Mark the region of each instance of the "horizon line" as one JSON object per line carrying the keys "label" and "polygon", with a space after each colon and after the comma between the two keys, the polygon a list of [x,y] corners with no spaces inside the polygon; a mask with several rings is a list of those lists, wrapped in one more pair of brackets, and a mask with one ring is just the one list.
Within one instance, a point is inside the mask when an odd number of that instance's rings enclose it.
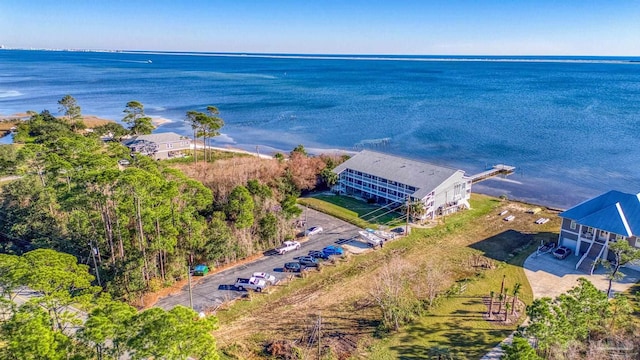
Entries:
{"label": "horizon line", "polygon": [[316,52],[306,53],[284,52],[249,52],[227,51],[201,51],[179,50],[146,50],[124,49],[107,49],[85,48],[47,48],[25,47],[8,47],[0,45],[0,50],[41,51],[64,52],[96,52],[119,53],[148,54],[217,55],[250,56],[312,56],[335,57],[345,56],[350,57],[356,56],[367,57],[429,57],[427,58],[441,57],[482,58],[480,57],[503,58],[563,58],[567,57],[580,58],[640,58],[640,55],[596,55],[574,54],[570,55],[548,54],[440,54],[412,54],[390,53],[326,53]]}

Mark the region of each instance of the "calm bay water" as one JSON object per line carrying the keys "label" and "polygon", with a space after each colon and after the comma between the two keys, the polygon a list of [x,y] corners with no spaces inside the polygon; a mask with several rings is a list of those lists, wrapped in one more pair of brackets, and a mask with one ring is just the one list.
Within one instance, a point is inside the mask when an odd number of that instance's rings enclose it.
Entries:
{"label": "calm bay water", "polygon": [[[156,130],[190,134],[191,130],[182,120],[187,110],[204,110],[207,105],[217,105],[226,123],[216,145],[229,145],[263,153],[288,151],[300,143],[310,150],[329,149],[355,150],[363,147],[462,169],[471,174],[484,170],[485,166],[501,163],[517,166],[517,173],[505,180],[491,180],[475,185],[473,190],[560,207],[569,207],[587,198],[612,189],[640,193],[640,58],[555,58],[515,57],[511,58],[421,57],[267,56],[220,54],[121,53],[22,51],[0,51],[0,114],[8,115],[28,110],[57,112],[57,101],[66,94],[74,95],[85,113],[120,120],[126,103],[131,100],[142,101],[148,114],[173,120]],[[368,145],[375,139],[389,138],[387,145]]]}

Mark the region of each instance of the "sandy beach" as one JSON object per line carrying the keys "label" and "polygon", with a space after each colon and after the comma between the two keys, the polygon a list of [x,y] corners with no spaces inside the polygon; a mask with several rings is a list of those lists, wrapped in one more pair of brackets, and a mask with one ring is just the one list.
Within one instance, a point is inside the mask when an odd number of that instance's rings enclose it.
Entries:
{"label": "sandy beach", "polygon": [[[94,115],[82,115],[84,123],[90,128],[103,125],[109,122],[117,122],[117,120],[109,119],[101,117]],[[23,112],[9,115],[0,115],[0,120],[24,120],[30,117],[29,113]],[[171,120],[163,117],[157,116],[148,116],[152,119],[152,123],[156,128],[164,124],[174,122]]]}

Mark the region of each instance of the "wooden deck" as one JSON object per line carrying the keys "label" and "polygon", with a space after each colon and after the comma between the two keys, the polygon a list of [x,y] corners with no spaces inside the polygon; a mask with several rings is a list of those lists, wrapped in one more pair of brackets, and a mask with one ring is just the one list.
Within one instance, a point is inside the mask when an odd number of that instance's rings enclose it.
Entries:
{"label": "wooden deck", "polygon": [[506,176],[514,173],[516,167],[502,164],[497,164],[499,165],[495,165],[490,169],[485,171],[471,176],[472,184],[474,184],[487,179],[500,175]]}

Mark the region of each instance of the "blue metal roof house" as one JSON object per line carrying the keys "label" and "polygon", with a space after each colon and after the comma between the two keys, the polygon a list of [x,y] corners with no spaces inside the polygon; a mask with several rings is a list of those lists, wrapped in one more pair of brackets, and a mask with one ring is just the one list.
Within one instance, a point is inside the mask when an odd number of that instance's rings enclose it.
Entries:
{"label": "blue metal roof house", "polygon": [[608,244],[617,241],[628,241],[630,245],[640,248],[640,204],[640,194],[630,194],[613,190],[579,204],[559,214],[562,220],[559,238],[559,245],[571,248],[574,254],[581,257],[575,268],[587,273],[592,274],[598,259],[609,259]]}

